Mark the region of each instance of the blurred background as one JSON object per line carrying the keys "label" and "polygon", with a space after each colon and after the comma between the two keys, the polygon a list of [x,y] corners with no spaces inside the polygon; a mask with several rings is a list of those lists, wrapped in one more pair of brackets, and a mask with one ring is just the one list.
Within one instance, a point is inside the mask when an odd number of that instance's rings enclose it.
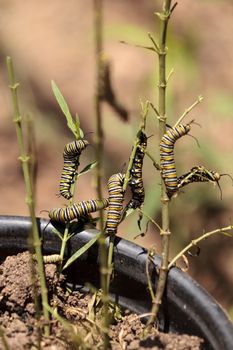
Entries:
{"label": "blurred background", "polygon": [[[30,1],[0,0],[0,113],[1,117],[0,180],[1,192],[0,211],[1,215],[27,215],[23,180],[18,159],[18,149],[15,130],[12,120],[12,109],[6,72],[5,58],[8,54],[13,58],[17,79],[20,83],[19,94],[21,114],[33,118],[34,124],[38,165],[37,182],[37,215],[47,218],[47,213],[41,211],[65,205],[64,199],[58,197],[60,176],[63,164],[62,152],[65,144],[73,139],[51,90],[51,79],[57,83],[68,103],[72,114],[78,113],[87,139],[94,145],[96,127],[94,109],[95,73],[93,15],[93,2],[89,0],[52,1]],[[193,166],[201,164],[210,169],[233,175],[233,95],[233,44],[232,40],[233,22],[233,2],[229,0],[184,0],[179,2],[170,22],[168,42],[168,71],[174,67],[174,73],[168,83],[168,123],[172,126],[186,108],[194,102],[201,93],[205,99],[186,117],[186,121],[193,119],[201,125],[193,125],[191,134],[197,138],[200,146],[190,137],[186,137],[177,143],[175,155],[178,175],[185,173]],[[103,190],[107,196],[107,180],[111,174],[125,170],[140,119],[140,100],[148,99],[157,106],[157,92],[158,70],[157,57],[151,52],[134,45],[150,45],[147,33],[158,36],[158,22],[154,12],[159,10],[163,1],[139,0],[105,0],[104,5],[104,52],[110,64],[113,87],[118,99],[129,112],[129,120],[125,122],[108,106],[104,104],[104,161]],[[233,219],[232,211],[233,188],[231,179],[223,176],[220,181],[223,197],[221,201],[219,189],[211,183],[191,184],[171,203],[172,250],[171,258],[192,239],[207,231],[229,225]],[[189,259],[190,265],[189,274],[205,287],[226,309],[233,319],[233,239],[218,235],[202,243],[199,257]],[[146,195],[144,210],[160,224],[160,177],[149,159],[145,157],[144,168],[144,179]],[[158,161],[158,124],[154,113],[150,110],[147,123],[148,149]],[[77,201],[96,197],[93,172],[80,178],[76,195]],[[132,241],[140,232],[137,223],[137,215],[132,214],[119,228],[119,234]],[[146,247],[156,244],[156,251],[160,254],[160,241],[158,229],[150,225],[145,237],[137,238],[136,242]],[[95,159],[94,147],[90,147],[82,153],[81,168]],[[146,228],[146,219],[142,224],[142,232]],[[133,45],[123,44],[119,41],[125,41]]]}

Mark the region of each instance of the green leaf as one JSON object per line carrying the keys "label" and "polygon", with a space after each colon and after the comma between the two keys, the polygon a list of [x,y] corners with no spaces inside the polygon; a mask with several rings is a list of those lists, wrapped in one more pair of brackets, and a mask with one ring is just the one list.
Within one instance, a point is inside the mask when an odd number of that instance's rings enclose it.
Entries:
{"label": "green leaf", "polygon": [[78,177],[86,173],[87,173],[97,166],[97,163],[99,162],[95,161],[91,163],[86,166],[79,172]]}
{"label": "green leaf", "polygon": [[159,18],[159,19],[163,21],[166,17],[164,13],[156,12],[153,13]]}
{"label": "green leaf", "polygon": [[94,307],[96,302],[97,294],[97,290],[93,295],[89,302],[88,303],[88,317],[92,320],[94,320],[94,314],[95,312]]}
{"label": "green leaf", "polygon": [[77,130],[76,124],[74,122],[71,114],[67,103],[64,98],[60,90],[54,81],[52,79],[51,83],[52,89],[55,97],[62,111],[65,116],[67,121],[67,125],[69,128],[73,133],[78,140],[80,138],[80,134]]}
{"label": "green leaf", "polygon": [[83,139],[84,137],[84,133],[82,129],[80,127],[80,120],[77,112],[75,115],[76,120],[75,121],[76,129],[79,137],[77,138],[80,139],[80,138]]}
{"label": "green leaf", "polygon": [[52,232],[57,236],[59,236],[57,237],[61,240],[63,240],[63,238],[61,234],[57,229],[53,228]]}
{"label": "green leaf", "polygon": [[219,232],[222,234],[228,237],[232,237],[231,238],[233,237],[232,233],[226,232]]}
{"label": "green leaf", "polygon": [[98,240],[101,234],[102,233],[99,233],[94,237],[87,243],[81,248],[70,257],[66,263],[63,268],[63,270],[67,268],[70,265],[83,254]]}

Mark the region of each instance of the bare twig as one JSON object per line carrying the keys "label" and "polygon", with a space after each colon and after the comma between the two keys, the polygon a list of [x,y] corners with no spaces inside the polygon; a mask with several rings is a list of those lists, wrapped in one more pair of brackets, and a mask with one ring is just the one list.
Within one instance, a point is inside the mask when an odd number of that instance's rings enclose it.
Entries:
{"label": "bare twig", "polygon": [[186,116],[186,115],[190,113],[190,111],[198,105],[203,99],[203,98],[200,94],[197,99],[189,108],[185,109],[184,113],[181,116],[177,121],[174,126],[175,127],[177,127]]}
{"label": "bare twig", "polygon": [[[192,240],[189,244],[176,255],[169,264],[168,266],[169,270],[174,264],[175,266],[176,261],[180,258],[186,253],[194,246],[195,246],[200,242],[209,238],[213,235],[218,234],[225,234],[229,231],[231,231],[233,230],[233,226],[231,225],[229,225],[229,226],[214,230],[203,234],[196,239]],[[231,237],[233,236],[231,235],[230,235]]]}

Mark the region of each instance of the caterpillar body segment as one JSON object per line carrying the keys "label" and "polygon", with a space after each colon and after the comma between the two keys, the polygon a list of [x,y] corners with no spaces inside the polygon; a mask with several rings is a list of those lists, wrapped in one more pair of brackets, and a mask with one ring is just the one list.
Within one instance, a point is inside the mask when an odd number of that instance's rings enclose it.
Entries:
{"label": "caterpillar body segment", "polygon": [[126,207],[126,210],[130,208],[135,209],[141,207],[144,202],[145,194],[142,175],[143,159],[144,161],[145,152],[147,145],[147,138],[146,134],[142,131],[140,133],[139,140],[139,144],[136,150],[135,157],[134,155],[132,170],[131,168],[130,175],[129,186],[130,186],[132,194],[132,198]]}
{"label": "caterpillar body segment", "polygon": [[60,187],[60,194],[67,200],[73,197],[70,190],[76,174],[77,169],[80,163],[79,162],[80,155],[81,153],[87,146],[89,144],[87,140],[77,140],[70,143],[66,144],[64,149],[63,156],[64,161],[62,175],[61,174]]}
{"label": "caterpillar body segment", "polygon": [[176,141],[183,136],[189,133],[191,128],[190,124],[185,125],[181,124],[175,127],[169,128],[163,136],[160,143],[160,160],[161,170],[162,176],[164,180],[168,196],[171,197],[178,191],[177,173],[176,170],[174,156],[174,146]]}
{"label": "caterpillar body segment", "polygon": [[112,175],[109,179],[108,184],[109,200],[109,204],[108,208],[106,225],[105,229],[107,234],[114,235],[115,235],[117,231],[117,227],[121,220],[123,207],[123,201],[124,197],[123,188],[123,184],[125,175],[120,173],[119,173]]}
{"label": "caterpillar body segment", "polygon": [[78,140],[71,142],[67,144],[66,145],[64,149],[63,156],[66,157],[75,157],[79,156],[84,149],[89,145],[89,142],[87,140],[81,139],[83,140]]}
{"label": "caterpillar body segment", "polygon": [[45,264],[49,264],[54,263],[62,262],[62,257],[58,254],[51,254],[53,255],[43,256],[43,261]]}
{"label": "caterpillar body segment", "polygon": [[218,172],[210,170],[208,170],[203,166],[194,166],[188,173],[181,175],[178,179],[178,188],[181,188],[190,183],[197,182],[217,182],[220,180],[221,176]]}
{"label": "caterpillar body segment", "polygon": [[64,208],[59,208],[53,209],[49,212],[49,216],[51,220],[61,222],[68,222],[81,217],[105,208],[107,207],[109,203],[108,199],[98,199],[94,200],[82,201],[76,204],[71,205]]}

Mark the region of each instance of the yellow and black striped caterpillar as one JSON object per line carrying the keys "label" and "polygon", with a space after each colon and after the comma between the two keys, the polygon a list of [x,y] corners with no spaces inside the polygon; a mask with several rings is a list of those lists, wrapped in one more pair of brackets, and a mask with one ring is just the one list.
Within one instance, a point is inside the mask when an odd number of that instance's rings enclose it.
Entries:
{"label": "yellow and black striped caterpillar", "polygon": [[65,222],[63,223],[68,222],[81,217],[86,216],[90,213],[103,209],[107,207],[109,203],[108,199],[98,199],[94,200],[82,201],[76,204],[71,205],[64,208],[59,208],[53,209],[49,212],[49,216],[52,221]]}
{"label": "yellow and black striped caterpillar", "polygon": [[60,193],[64,198],[69,199],[73,196],[72,195],[70,191],[71,185],[73,182],[74,177],[76,173],[77,168],[79,165],[79,158],[81,153],[87,146],[89,144],[87,140],[77,140],[67,144],[66,145],[64,149],[63,156],[64,160],[63,169],[60,182]]}
{"label": "yellow and black striped caterpillar", "polygon": [[178,188],[177,176],[174,157],[174,145],[177,140],[188,133],[190,131],[190,127],[191,121],[188,125],[179,124],[178,126],[170,128],[167,131],[163,136],[160,143],[160,161],[162,176],[164,180],[168,196],[171,197],[177,192]]}
{"label": "yellow and black striped caterpillar", "polygon": [[[43,256],[43,261],[45,264],[56,263],[61,262],[62,260],[61,256],[58,254],[51,254],[53,255],[49,255]],[[36,261],[37,261],[37,258],[35,254],[33,256],[33,260]]]}
{"label": "yellow and black striped caterpillar", "polygon": [[58,254],[51,254],[53,255],[43,256],[43,262],[46,264],[57,263],[62,261],[62,259],[60,255]]}
{"label": "yellow and black striped caterpillar", "polygon": [[194,167],[187,173],[180,176],[177,181],[178,181],[178,188],[181,188],[190,183],[197,182],[216,182],[218,185],[219,179],[220,181],[221,176],[218,172],[210,170],[208,170],[203,166],[198,165]]}
{"label": "yellow and black striped caterpillar", "polygon": [[117,231],[117,227],[121,220],[123,205],[123,200],[124,196],[123,189],[123,183],[125,175],[120,173],[118,173],[111,176],[108,181],[109,203],[109,205],[107,215],[106,227],[105,229],[107,234],[114,235],[115,235]]}
{"label": "yellow and black striped caterpillar", "polygon": [[136,150],[135,157],[134,155],[133,161],[133,165],[130,174],[129,186],[131,187],[132,197],[132,198],[128,204],[127,203],[126,210],[131,208],[135,209],[138,208],[143,204],[145,196],[145,193],[143,184],[142,173],[143,161],[147,144],[147,138],[146,134],[142,131],[140,131],[139,140],[139,144]]}
{"label": "yellow and black striped caterpillar", "polygon": [[219,174],[218,172],[211,170],[206,169],[204,166],[199,165],[192,168],[188,173],[184,174],[178,178],[178,187],[179,189],[191,183],[196,182],[212,182],[216,183],[220,191],[220,197],[222,200],[222,192],[221,188],[219,184],[219,181],[222,176],[229,176],[233,182],[231,175],[227,174]]}

